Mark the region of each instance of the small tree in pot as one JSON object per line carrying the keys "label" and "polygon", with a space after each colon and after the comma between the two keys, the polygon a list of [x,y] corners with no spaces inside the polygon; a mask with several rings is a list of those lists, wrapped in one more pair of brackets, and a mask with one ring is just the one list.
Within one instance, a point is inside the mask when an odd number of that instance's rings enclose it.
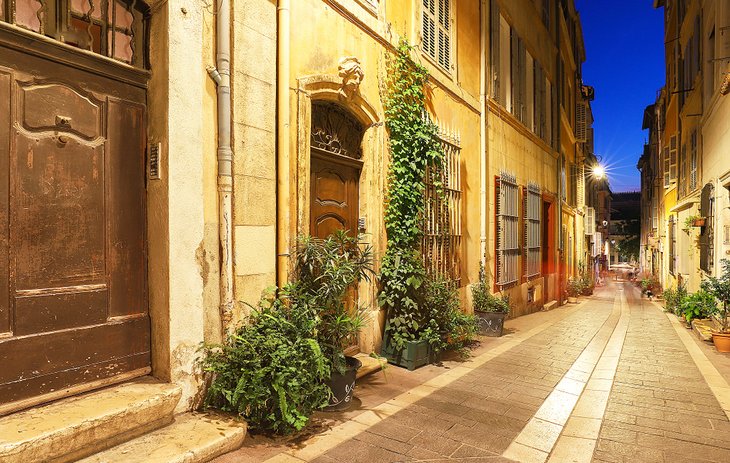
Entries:
{"label": "small tree in pot", "polygon": [[576,303],[579,295],[581,295],[584,289],[584,285],[582,279],[578,278],[569,278],[567,283],[566,290],[568,297],[568,301],[571,303]]}
{"label": "small tree in pot", "polygon": [[332,370],[332,376],[328,384],[332,389],[333,395],[326,410],[341,410],[347,408],[350,404],[355,381],[356,371],[361,365],[357,359],[345,356],[344,349],[356,342],[356,337],[363,324],[363,308],[357,306],[354,296],[356,292],[356,284],[363,280],[369,281],[372,273],[372,251],[369,245],[361,246],[357,239],[348,235],[345,231],[337,231],[325,239],[310,237],[300,237],[294,257],[294,282],[290,296],[303,304],[307,304],[318,323],[316,337],[324,356],[329,360]]}
{"label": "small tree in pot", "polygon": [[480,274],[479,281],[471,286],[473,308],[476,315],[480,334],[493,337],[498,337],[502,335],[504,322],[510,311],[509,298],[505,296],[499,297],[493,295],[488,284],[483,266],[480,266]]}
{"label": "small tree in pot", "polygon": [[730,329],[728,321],[728,312],[730,308],[730,261],[722,258],[721,263],[723,271],[721,277],[709,277],[701,283],[702,289],[712,294],[721,303],[721,308],[715,307],[714,312],[719,314],[721,319],[721,327],[719,331],[712,333],[713,342],[719,352],[730,352]]}

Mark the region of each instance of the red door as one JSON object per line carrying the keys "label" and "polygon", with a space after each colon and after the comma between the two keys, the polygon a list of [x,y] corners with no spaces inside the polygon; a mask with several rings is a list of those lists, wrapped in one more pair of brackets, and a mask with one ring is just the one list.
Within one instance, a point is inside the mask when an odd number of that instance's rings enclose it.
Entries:
{"label": "red door", "polygon": [[86,72],[74,63],[35,56],[4,44],[0,36],[0,366],[0,408],[1,412],[150,372],[150,333],[146,291],[145,196],[144,173],[146,92],[140,84],[124,83],[111,73]]}

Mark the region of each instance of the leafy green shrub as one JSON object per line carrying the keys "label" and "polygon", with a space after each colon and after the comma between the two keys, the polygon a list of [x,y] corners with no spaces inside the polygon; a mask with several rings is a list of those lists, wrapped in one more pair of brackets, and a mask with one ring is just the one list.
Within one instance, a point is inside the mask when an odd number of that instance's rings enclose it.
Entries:
{"label": "leafy green shrub", "polygon": [[663,291],[663,295],[665,303],[665,310],[673,313],[679,316],[683,315],[681,308],[681,302],[687,295],[686,285],[680,284],[677,289],[669,288]]}
{"label": "leafy green shrub", "polygon": [[471,285],[472,301],[473,308],[475,312],[497,313],[510,313],[509,299],[507,295],[499,297],[492,294],[486,276],[483,266],[480,263],[480,270],[478,282]]}
{"label": "leafy green shrub", "polygon": [[317,341],[318,320],[312,317],[311,307],[288,297],[293,286],[289,285],[280,291],[278,297],[264,298],[252,315],[250,322],[231,334],[223,345],[204,346],[203,369],[213,375],[205,404],[244,417],[253,431],[287,434],[300,430],[305,426],[312,412],[327,405],[331,392],[323,382],[330,377],[329,363]]}
{"label": "leafy green shrub", "polygon": [[679,308],[681,315],[688,323],[691,323],[693,319],[698,319],[707,318],[716,311],[716,301],[714,296],[706,291],[702,289],[696,292],[687,295],[680,301]]}
{"label": "leafy green shrub", "polygon": [[299,238],[294,258],[294,269],[293,276],[295,281],[290,290],[290,298],[296,300],[297,304],[309,307],[313,317],[317,322],[317,331],[316,338],[324,354],[334,370],[344,374],[346,367],[344,349],[355,341],[355,337],[363,325],[362,308],[355,306],[354,300],[348,301],[348,293],[354,296],[355,286],[361,280],[369,281],[372,273],[372,253],[370,245],[361,245],[357,239],[340,230],[335,232],[325,239],[304,236]]}
{"label": "leafy green shrub", "polygon": [[719,314],[721,318],[721,332],[725,333],[730,332],[728,320],[728,314],[730,310],[730,261],[722,258],[721,263],[723,271],[721,277],[711,277],[702,281],[701,286],[703,289],[713,295],[721,304],[722,308],[715,307],[713,314]]}
{"label": "leafy green shrub", "polygon": [[[425,175],[428,167],[439,169],[443,164],[444,152],[439,139],[437,127],[426,115],[426,99],[425,88],[429,75],[428,69],[412,60],[413,47],[402,39],[394,54],[388,56],[387,65],[388,69],[384,97],[385,121],[389,139],[391,161],[388,176],[388,187],[384,219],[387,237],[387,249],[381,265],[379,304],[387,311],[387,331],[391,341],[397,349],[402,349],[407,341],[417,341],[423,339],[436,340],[440,330],[433,327],[428,317],[428,308],[424,307],[426,274],[420,253],[425,205]],[[435,175],[437,191],[441,191],[442,186]]]}
{"label": "leafy green shrub", "polygon": [[584,287],[583,280],[580,278],[569,278],[567,282],[566,290],[569,297],[577,297],[583,293]]}
{"label": "leafy green shrub", "polygon": [[477,330],[476,318],[472,315],[465,314],[461,311],[459,296],[455,284],[451,281],[439,276],[430,276],[424,283],[425,296],[422,304],[424,311],[426,326],[421,339],[427,339],[434,353],[444,350],[462,350],[472,343],[475,337]]}

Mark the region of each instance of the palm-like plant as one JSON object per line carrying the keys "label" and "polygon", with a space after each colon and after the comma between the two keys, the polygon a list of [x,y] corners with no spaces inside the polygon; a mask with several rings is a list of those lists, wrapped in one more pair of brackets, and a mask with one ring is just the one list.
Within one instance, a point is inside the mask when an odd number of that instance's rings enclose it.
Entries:
{"label": "palm-like plant", "polygon": [[369,281],[373,272],[372,265],[372,250],[370,246],[360,243],[358,239],[350,236],[344,231],[337,231],[325,239],[306,236],[300,237],[294,256],[294,282],[291,289],[290,297],[295,298],[299,304],[308,304],[312,315],[317,321],[317,339],[324,354],[331,362],[334,370],[343,373],[346,367],[344,349],[353,341],[363,324],[363,308],[357,306],[355,299],[356,284],[362,280]]}

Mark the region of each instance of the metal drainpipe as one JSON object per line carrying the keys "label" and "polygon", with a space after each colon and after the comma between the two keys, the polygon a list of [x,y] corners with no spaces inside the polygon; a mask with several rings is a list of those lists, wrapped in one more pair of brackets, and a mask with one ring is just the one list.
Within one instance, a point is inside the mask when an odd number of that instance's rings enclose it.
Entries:
{"label": "metal drainpipe", "polygon": [[284,285],[288,278],[288,263],[290,224],[290,154],[289,150],[290,136],[289,82],[290,66],[290,0],[279,0],[277,9],[278,25],[278,34],[277,53],[278,63],[277,86],[277,216],[276,260],[277,282],[280,287]]}
{"label": "metal drainpipe", "polygon": [[[564,257],[564,242],[561,246],[562,236],[563,212],[562,170],[564,167],[564,159],[562,155],[561,142],[561,134],[562,122],[560,109],[562,102],[562,82],[558,82],[555,105],[556,111],[553,112],[558,116],[554,118],[556,128],[556,143],[559,159],[557,175],[559,196],[557,201],[558,205],[557,216],[557,225],[558,229],[556,235],[558,243],[557,249],[558,249],[557,257],[558,263],[557,267],[558,271],[558,301],[560,305],[563,301],[562,297],[563,275],[562,261]],[[560,76],[559,70],[561,66],[560,17],[560,7],[556,6],[555,12],[556,44],[557,48],[556,67],[556,73]],[[567,170],[566,172],[566,185],[567,183]],[[563,68],[563,75],[565,74]]]}
{"label": "metal drainpipe", "polygon": [[217,136],[218,140],[217,157],[217,172],[219,219],[220,261],[220,303],[221,329],[224,337],[231,325],[233,308],[233,262],[232,239],[232,162],[233,154],[231,146],[231,100],[230,77],[230,5],[229,0],[219,0],[216,18],[216,68],[208,67],[208,73],[217,85]]}
{"label": "metal drainpipe", "polygon": [[481,265],[486,268],[487,232],[487,155],[487,137],[488,133],[486,128],[487,120],[486,114],[487,108],[487,56],[487,26],[489,17],[487,11],[487,0],[481,0],[480,57],[480,155],[480,207],[481,217],[480,224],[481,228],[480,233],[480,241]]}

